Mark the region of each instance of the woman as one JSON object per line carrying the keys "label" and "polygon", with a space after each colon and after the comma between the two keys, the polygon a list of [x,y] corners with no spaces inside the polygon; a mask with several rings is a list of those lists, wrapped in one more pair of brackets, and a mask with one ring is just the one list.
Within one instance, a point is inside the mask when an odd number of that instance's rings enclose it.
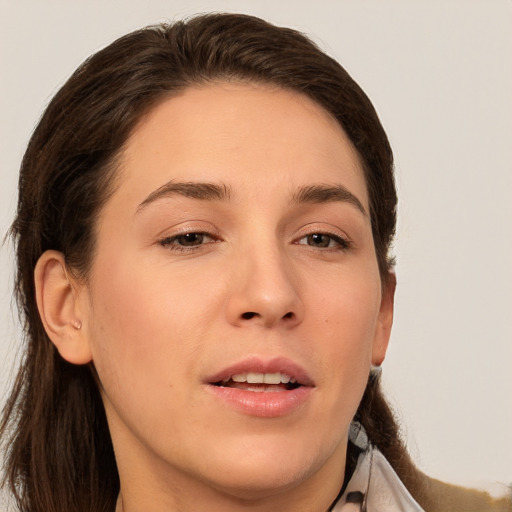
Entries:
{"label": "woman", "polygon": [[378,369],[385,356],[392,322],[395,281],[389,250],[395,227],[396,198],[391,148],[371,103],[343,69],[300,34],[242,15],[207,15],[167,27],[153,27],[125,36],[86,61],[55,96],[33,135],[22,164],[18,213],[12,229],[18,248],[18,298],[26,320],[28,349],[0,428],[5,436],[9,424],[15,428],[10,442],[7,475],[21,511],[280,510],[448,510],[433,495],[430,482],[415,469],[401,441],[398,428],[380,390]]}

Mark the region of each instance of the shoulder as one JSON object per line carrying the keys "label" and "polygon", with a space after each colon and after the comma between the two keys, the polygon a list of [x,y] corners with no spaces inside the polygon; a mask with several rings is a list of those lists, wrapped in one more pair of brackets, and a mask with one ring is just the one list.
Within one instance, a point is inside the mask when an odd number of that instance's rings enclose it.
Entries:
{"label": "shoulder", "polygon": [[479,490],[462,487],[443,482],[436,479],[425,476],[427,491],[435,504],[435,508],[428,512],[512,512],[512,497],[493,498],[487,493]]}

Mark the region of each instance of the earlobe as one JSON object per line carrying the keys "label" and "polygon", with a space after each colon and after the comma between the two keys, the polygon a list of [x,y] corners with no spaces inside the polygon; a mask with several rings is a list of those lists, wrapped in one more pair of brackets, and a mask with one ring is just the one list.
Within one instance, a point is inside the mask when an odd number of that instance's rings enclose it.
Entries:
{"label": "earlobe", "polygon": [[390,338],[394,312],[394,299],[396,287],[396,276],[394,271],[390,271],[387,277],[387,281],[383,290],[378,320],[375,335],[372,354],[372,365],[379,366],[383,363],[387,350]]}
{"label": "earlobe", "polygon": [[87,364],[93,359],[88,341],[83,329],[81,317],[84,312],[80,309],[79,292],[77,284],[71,280],[66,269],[65,259],[63,254],[57,251],[46,251],[41,256],[36,265],[34,273],[37,307],[46,332],[50,339],[56,347],[62,357],[67,361],[74,364]]}

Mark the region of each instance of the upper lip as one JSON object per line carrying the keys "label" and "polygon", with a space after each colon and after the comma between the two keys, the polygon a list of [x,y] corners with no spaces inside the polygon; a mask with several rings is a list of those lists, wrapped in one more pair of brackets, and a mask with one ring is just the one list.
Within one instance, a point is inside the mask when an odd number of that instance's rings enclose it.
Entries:
{"label": "upper lip", "polygon": [[235,363],[225,368],[206,378],[205,382],[211,384],[216,383],[229,378],[233,375],[251,372],[258,373],[280,373],[288,375],[296,380],[299,385],[314,387],[314,382],[303,367],[285,357],[278,357],[267,360],[254,356]]}

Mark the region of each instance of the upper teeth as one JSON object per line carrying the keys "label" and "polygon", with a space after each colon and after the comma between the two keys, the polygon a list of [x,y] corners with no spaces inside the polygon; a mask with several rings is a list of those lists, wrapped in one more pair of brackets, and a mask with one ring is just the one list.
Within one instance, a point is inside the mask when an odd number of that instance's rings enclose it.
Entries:
{"label": "upper teeth", "polygon": [[278,373],[263,373],[250,372],[246,373],[242,373],[233,375],[227,378],[223,379],[223,382],[227,382],[232,379],[235,382],[245,382],[253,384],[263,383],[266,384],[278,384],[282,383],[284,384],[291,383],[293,384],[297,382],[295,378],[293,378],[288,375],[277,372]]}

